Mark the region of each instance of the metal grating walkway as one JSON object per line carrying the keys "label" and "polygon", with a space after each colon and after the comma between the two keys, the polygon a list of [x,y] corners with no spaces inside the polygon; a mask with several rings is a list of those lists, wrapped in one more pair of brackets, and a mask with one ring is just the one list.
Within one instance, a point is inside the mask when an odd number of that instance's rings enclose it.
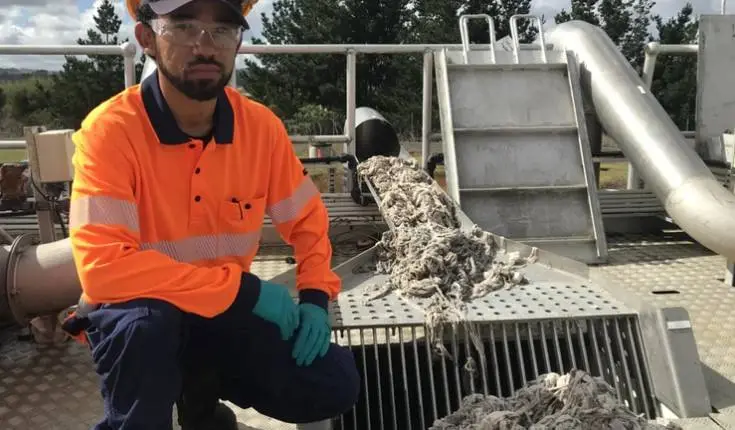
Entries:
{"label": "metal grating walkway", "polygon": [[[459,401],[458,388],[474,385],[477,390],[507,394],[524,380],[547,369],[565,368],[571,365],[607,368],[620,354],[620,344],[599,347],[605,331],[621,334],[620,342],[637,342],[629,317],[619,316],[602,322],[585,317],[574,323],[549,324],[541,331],[539,322],[494,324],[491,339],[489,326],[483,327],[489,339],[484,348],[489,366],[476,369],[477,378],[468,377],[462,368],[442,360],[432,363],[433,371],[423,378],[417,378],[417,370],[423,373],[428,350],[422,330],[409,328],[391,330],[366,323],[363,330],[337,332],[339,343],[353,345],[364,374],[376,376],[364,379],[372,394],[369,407],[356,408],[355,415],[346,416],[336,428],[355,429],[381,428],[424,429],[433,417],[445,415]],[[710,418],[682,420],[686,429],[735,428],[735,341],[731,333],[735,327],[735,291],[723,285],[724,261],[676,233],[663,237],[610,237],[610,265],[597,268],[629,292],[663,304],[685,306],[691,315],[713,403],[717,410]],[[0,338],[0,428],[4,430],[76,430],[88,427],[97,418],[100,408],[96,377],[92,371],[87,350],[73,344],[56,347],[44,347],[21,341],[6,331]],[[261,276],[270,277],[289,269],[284,249],[265,248],[253,269]],[[243,429],[291,429],[295,427],[272,421],[249,411],[237,411]],[[623,398],[634,398],[641,413],[654,405],[643,404],[645,397],[637,396],[638,389],[623,378],[615,385]],[[446,338],[448,350],[459,358],[457,362],[463,365],[467,351],[462,331]],[[527,342],[527,331],[547,334],[546,342]],[[522,303],[502,305],[500,312],[513,312],[523,308]],[[629,372],[637,378],[634,357],[628,357]],[[526,365],[509,372],[507,364],[521,360]],[[549,298],[553,312],[562,312],[554,298]],[[527,360],[532,347],[539,360]],[[444,396],[432,396],[431,392],[448,394]],[[504,336],[513,342],[502,342]],[[336,252],[341,259],[345,252]]]}

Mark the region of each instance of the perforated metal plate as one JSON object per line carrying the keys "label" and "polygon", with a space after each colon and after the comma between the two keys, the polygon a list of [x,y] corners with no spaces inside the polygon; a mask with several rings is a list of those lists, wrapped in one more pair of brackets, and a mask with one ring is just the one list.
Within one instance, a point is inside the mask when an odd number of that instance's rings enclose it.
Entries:
{"label": "perforated metal plate", "polygon": [[[510,321],[570,318],[583,318],[633,315],[633,311],[615,299],[602,288],[568,275],[534,263],[521,271],[528,280],[528,284],[508,288],[493,292],[468,304],[467,309],[468,320],[474,322]],[[371,300],[387,283],[387,275],[377,275],[368,267],[363,267],[358,270],[343,272],[344,291],[333,306],[333,324],[343,327],[363,327],[379,325],[422,325],[426,318],[423,310],[427,308],[429,299],[403,297],[393,292],[379,298]]]}

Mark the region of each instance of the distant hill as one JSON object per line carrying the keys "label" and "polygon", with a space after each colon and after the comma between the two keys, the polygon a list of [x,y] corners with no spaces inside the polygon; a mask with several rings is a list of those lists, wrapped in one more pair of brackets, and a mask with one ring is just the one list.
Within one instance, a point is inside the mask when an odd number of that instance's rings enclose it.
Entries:
{"label": "distant hill", "polygon": [[26,79],[31,78],[41,78],[50,76],[57,72],[53,72],[46,70],[42,70],[19,68],[0,68],[0,82],[14,81]]}

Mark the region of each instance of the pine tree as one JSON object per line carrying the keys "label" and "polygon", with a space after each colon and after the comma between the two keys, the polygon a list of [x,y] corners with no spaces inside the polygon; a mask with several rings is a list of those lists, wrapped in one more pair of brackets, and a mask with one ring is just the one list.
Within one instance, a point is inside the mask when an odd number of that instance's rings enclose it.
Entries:
{"label": "pine tree", "polygon": [[592,24],[601,27],[615,44],[619,47],[621,51],[635,69],[640,73],[644,57],[643,50],[646,43],[652,40],[649,28],[655,17],[650,13],[654,4],[653,0],[572,0],[570,11],[563,10],[555,16],[555,23],[561,23],[573,20],[581,20]]}
{"label": "pine tree", "polygon": [[[496,41],[511,34],[510,29],[510,20],[511,16],[519,14],[529,14],[531,8],[532,0],[496,0],[492,1],[482,0],[467,0],[461,12],[463,14],[487,14],[493,18],[496,29]],[[529,43],[533,42],[537,33],[537,29],[538,23],[526,19],[518,21],[518,28],[520,43]],[[478,21],[469,25],[469,31],[470,39],[479,43],[487,43],[489,39],[486,25]]]}
{"label": "pine tree", "polygon": [[[408,5],[411,0],[346,0],[339,2],[328,0],[275,0],[271,17],[263,16],[263,39],[253,39],[252,44],[262,44],[266,41],[271,44],[398,44],[408,39],[410,31]],[[337,114],[340,119],[344,118],[346,93],[345,55],[341,54],[305,55],[261,55],[255,60],[246,60],[246,68],[241,71],[238,81],[252,96],[270,107],[283,117],[290,118],[304,105],[322,106]],[[420,85],[416,86],[420,72],[416,55],[412,58],[404,55],[362,55],[358,57],[357,80],[357,105],[374,107],[393,121],[410,121],[411,111],[420,111]],[[395,124],[400,128],[405,124]]]}
{"label": "pine tree", "polygon": [[580,20],[601,27],[616,45],[620,45],[630,31],[631,27],[631,19],[632,15],[631,6],[633,0],[572,0],[570,12],[563,8],[555,17],[555,21],[557,24],[573,20]]}
{"label": "pine tree", "polygon": [[636,0],[632,7],[631,21],[629,30],[622,40],[621,47],[622,52],[629,60],[634,69],[640,74],[642,70],[644,59],[644,48],[647,43],[653,40],[649,30],[652,22],[656,17],[651,14],[654,3],[652,0]]}
{"label": "pine tree", "polygon": [[[493,18],[495,29],[496,41],[510,34],[509,20],[512,15],[530,13],[532,0],[416,0],[415,5],[416,12],[413,17],[414,37],[415,43],[460,44],[459,17],[464,14],[486,14]],[[489,43],[488,25],[480,20],[473,20],[468,24],[470,43]],[[519,35],[522,43],[529,43],[533,41],[537,32],[537,23],[532,23],[527,20],[521,20],[518,25]]]}
{"label": "pine tree", "polygon": [[[90,55],[87,59],[67,56],[61,72],[57,75],[53,76],[51,96],[53,113],[66,127],[78,128],[85,116],[95,107],[124,88],[124,62],[121,56]],[[124,41],[119,40],[118,35],[122,22],[115,12],[114,7],[110,0],[104,0],[97,10],[94,19],[96,28],[87,30],[87,37],[78,39],[77,43],[81,45],[118,45]]]}
{"label": "pine tree", "polygon": [[[651,91],[670,115],[681,130],[692,130],[695,123],[697,60],[695,56],[662,56],[658,59]],[[698,22],[694,15],[691,3],[687,3],[675,16],[665,21],[660,17],[654,17],[660,43],[665,44],[683,44],[696,43],[697,38]]]}

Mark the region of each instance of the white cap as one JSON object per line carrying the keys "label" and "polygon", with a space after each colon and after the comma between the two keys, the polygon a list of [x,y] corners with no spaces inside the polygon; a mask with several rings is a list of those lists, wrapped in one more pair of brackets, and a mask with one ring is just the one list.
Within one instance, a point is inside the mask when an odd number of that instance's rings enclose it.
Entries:
{"label": "white cap", "polygon": [[[195,0],[142,0],[140,4],[147,4],[151,7],[152,11],[158,15],[166,15],[187,4]],[[250,28],[242,14],[242,10],[236,3],[241,4],[241,2],[236,0],[218,0],[222,3],[228,6],[241,20],[241,24],[246,28]]]}

